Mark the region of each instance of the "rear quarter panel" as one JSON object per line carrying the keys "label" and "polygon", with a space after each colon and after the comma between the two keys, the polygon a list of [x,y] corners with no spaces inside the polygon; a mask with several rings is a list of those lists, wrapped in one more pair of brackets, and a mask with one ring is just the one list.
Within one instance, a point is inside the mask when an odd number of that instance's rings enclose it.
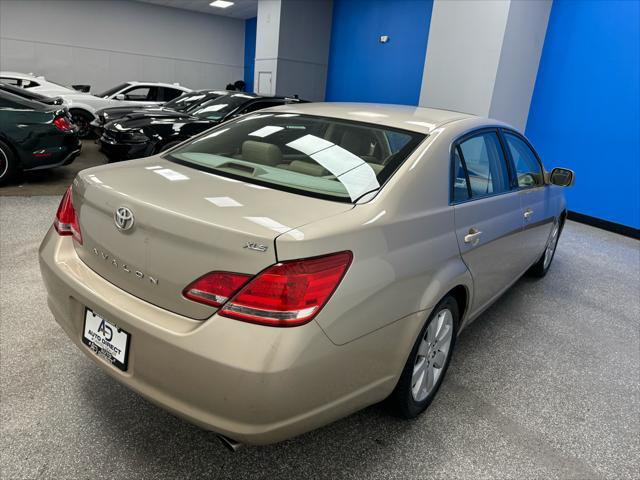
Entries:
{"label": "rear quarter panel", "polygon": [[[448,204],[449,186],[449,135],[442,129],[432,134],[404,163],[374,199],[340,215],[306,225],[278,237],[276,243],[279,260],[301,258],[346,250],[353,251],[353,262],[335,293],[315,319],[334,343],[340,346],[417,312],[424,312],[424,322],[430,311],[451,288],[461,284],[471,293],[472,287],[470,275],[460,257],[455,232],[453,210]],[[416,336],[420,325],[406,323]]]}

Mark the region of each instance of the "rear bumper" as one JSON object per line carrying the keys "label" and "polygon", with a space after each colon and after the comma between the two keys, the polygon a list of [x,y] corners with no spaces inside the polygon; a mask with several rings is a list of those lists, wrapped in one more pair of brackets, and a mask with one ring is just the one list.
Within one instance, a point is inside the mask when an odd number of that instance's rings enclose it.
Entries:
{"label": "rear bumper", "polygon": [[71,135],[65,140],[63,145],[58,147],[51,147],[38,150],[38,154],[46,153],[46,156],[35,156],[33,151],[28,156],[29,158],[23,160],[23,170],[29,171],[53,168],[70,164],[81,152],[82,145],[77,135]]}
{"label": "rear bumper", "polygon": [[154,144],[150,142],[144,143],[122,143],[114,141],[102,134],[98,141],[101,150],[110,160],[127,160],[147,157],[153,154]]}
{"label": "rear bumper", "polygon": [[[159,308],[121,290],[89,269],[77,256],[70,237],[60,237],[51,228],[40,247],[40,267],[48,295],[48,304],[56,320],[75,344],[91,359],[111,376],[160,406],[202,427],[247,444],[264,444],[277,442],[323,425],[385,398],[393,390],[408,352],[406,342],[413,342],[405,332],[414,331],[422,315],[416,314],[343,346],[334,345],[314,321],[296,328],[272,328],[236,321],[215,315],[206,321],[192,320]],[[85,305],[131,334],[128,371],[122,372],[94,354],[81,340]]]}

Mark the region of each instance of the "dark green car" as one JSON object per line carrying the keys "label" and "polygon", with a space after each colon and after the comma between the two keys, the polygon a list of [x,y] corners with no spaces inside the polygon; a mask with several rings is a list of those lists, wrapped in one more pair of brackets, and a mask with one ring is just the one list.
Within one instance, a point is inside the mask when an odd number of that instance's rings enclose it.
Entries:
{"label": "dark green car", "polygon": [[32,91],[29,97],[18,92],[13,92],[3,84],[0,88],[0,186],[10,181],[21,171],[51,168],[71,163],[80,152],[81,145],[77,132],[66,109],[58,100],[45,97],[36,100]]}

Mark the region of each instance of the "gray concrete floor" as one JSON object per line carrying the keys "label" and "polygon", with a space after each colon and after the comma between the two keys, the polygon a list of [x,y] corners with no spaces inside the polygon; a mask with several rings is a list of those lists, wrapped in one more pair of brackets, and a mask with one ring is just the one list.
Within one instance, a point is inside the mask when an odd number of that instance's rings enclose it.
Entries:
{"label": "gray concrete floor", "polygon": [[640,467],[639,333],[640,311],[640,242],[569,221],[550,272],[541,282],[524,278],[461,335],[450,370],[437,398],[425,414],[412,422],[390,417],[382,406],[373,406],[333,424],[284,443],[260,448],[250,447],[233,454],[225,450],[213,436],[161,410],[112,380],[73,346],[48,312],[37,263],[37,248],[54,215],[60,197],[0,197],[0,297],[1,475],[2,479],[35,478],[181,478],[398,478],[502,478],[527,479],[550,478],[613,479],[638,478]]}
{"label": "gray concrete floor", "polygon": [[76,174],[81,170],[94,166],[104,164],[108,161],[106,158],[99,150],[97,145],[94,140],[84,140],[81,153],[70,165],[46,170],[39,170],[21,173],[17,179],[11,184],[0,188],[0,196],[25,196],[52,195],[63,194],[72,181]]}

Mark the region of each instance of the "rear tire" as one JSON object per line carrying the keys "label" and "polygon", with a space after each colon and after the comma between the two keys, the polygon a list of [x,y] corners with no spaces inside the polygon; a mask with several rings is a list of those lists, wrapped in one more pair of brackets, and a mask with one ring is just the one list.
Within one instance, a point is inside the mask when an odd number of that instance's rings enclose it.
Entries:
{"label": "rear tire", "polygon": [[78,130],[78,134],[79,138],[84,139],[92,138],[93,134],[90,124],[93,120],[93,117],[90,113],[83,110],[76,109],[72,109],[70,112],[72,119],[73,123],[77,126]]}
{"label": "rear tire", "polygon": [[447,295],[437,306],[422,329],[414,345],[398,382],[389,399],[390,406],[400,416],[407,419],[416,417],[428,407],[435,397],[444,378],[450,362],[455,343],[459,320],[459,305],[453,296]]}
{"label": "rear tire", "polygon": [[15,155],[10,147],[0,140],[0,185],[4,185],[14,180],[20,169]]}
{"label": "rear tire", "polygon": [[564,225],[564,218],[560,217],[559,219],[554,219],[553,226],[544,251],[541,257],[527,272],[527,274],[533,277],[541,278],[546,275],[550,267],[556,252],[558,241]]}

